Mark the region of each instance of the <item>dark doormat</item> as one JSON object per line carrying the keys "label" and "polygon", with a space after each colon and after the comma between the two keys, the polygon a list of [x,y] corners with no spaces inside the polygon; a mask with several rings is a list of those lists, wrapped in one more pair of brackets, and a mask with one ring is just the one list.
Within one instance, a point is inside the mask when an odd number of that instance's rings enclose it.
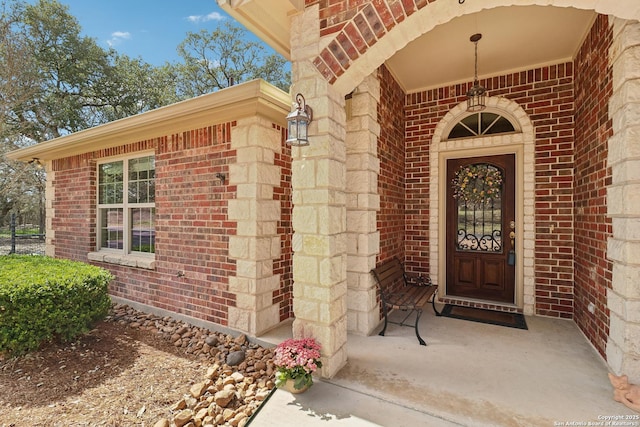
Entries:
{"label": "dark doormat", "polygon": [[443,309],[441,315],[447,317],[478,322],[527,330],[528,328],[524,316],[518,313],[513,313],[503,312],[446,304]]}

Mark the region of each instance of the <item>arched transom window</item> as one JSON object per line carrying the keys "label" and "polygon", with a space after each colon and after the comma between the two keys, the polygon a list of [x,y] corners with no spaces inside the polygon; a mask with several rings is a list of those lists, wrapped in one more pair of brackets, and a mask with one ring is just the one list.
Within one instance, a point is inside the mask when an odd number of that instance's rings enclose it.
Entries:
{"label": "arched transom window", "polygon": [[483,136],[516,132],[516,129],[512,122],[503,115],[492,112],[482,111],[483,112],[473,113],[464,117],[463,119],[456,123],[448,134],[447,139],[470,138]]}

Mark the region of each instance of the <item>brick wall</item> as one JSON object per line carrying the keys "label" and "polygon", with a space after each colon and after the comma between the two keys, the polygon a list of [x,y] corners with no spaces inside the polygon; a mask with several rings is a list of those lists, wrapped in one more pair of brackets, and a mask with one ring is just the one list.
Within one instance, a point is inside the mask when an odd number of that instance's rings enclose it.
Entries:
{"label": "brick wall", "polygon": [[[235,261],[228,257],[228,236],[235,233],[236,223],[227,219],[227,200],[235,197],[236,187],[228,185],[228,163],[235,163],[235,153],[230,147],[231,123],[219,125],[168,136],[159,140],[156,157],[156,218],[157,236],[156,265],[161,277],[156,298],[153,294],[147,304],[166,298],[166,302],[176,305],[181,313],[200,318],[207,312],[205,320],[227,325],[227,306],[235,304],[235,295],[227,293],[228,276],[235,273]],[[217,177],[218,172],[227,177],[224,183]],[[122,289],[125,299],[130,284]],[[185,275],[178,278],[179,270]]]}
{"label": "brick wall", "polygon": [[[228,306],[235,306],[235,294],[228,292],[228,278],[236,272],[235,261],[227,255],[229,236],[235,234],[236,223],[227,218],[227,201],[236,197],[236,187],[229,184],[229,165],[236,162],[236,152],[229,147],[233,122],[165,136],[58,160],[53,162],[55,198],[52,203],[56,213],[51,223],[56,235],[53,241],[56,257],[87,261],[87,253],[96,250],[96,163],[101,158],[128,155],[139,151],[154,150],[156,159],[156,270],[148,270],[107,263],[93,262],[110,270],[116,277],[109,290],[112,295],[227,326]],[[292,317],[291,178],[291,150],[285,143],[286,129],[273,124],[280,133],[283,152],[275,155],[275,165],[281,169],[281,185],[274,188],[274,199],[281,203],[282,215],[277,225],[282,247],[281,258],[274,261],[274,274],[280,274],[280,288],[273,293],[273,302],[280,306],[280,321]],[[223,174],[226,178],[224,184],[216,175]]]}
{"label": "brick wall", "polygon": [[227,291],[228,276],[235,273],[235,262],[228,257],[228,237],[235,233],[236,224],[227,220],[227,201],[235,196],[235,186],[224,183],[215,175],[222,172],[228,179],[228,165],[235,161],[235,152],[229,148],[232,123],[226,123],[64,159],[54,161],[55,215],[52,222],[55,233],[55,256],[86,261],[88,252],[95,250],[96,212],[96,162],[99,158],[131,154],[141,150],[154,149],[156,158],[156,271],[104,263],[95,263],[112,271],[116,277],[109,291],[114,295],[223,325],[227,325],[227,307],[235,304],[235,296]]}
{"label": "brick wall", "polygon": [[86,261],[87,253],[93,250],[96,246],[96,209],[95,202],[97,194],[96,186],[87,184],[96,182],[96,163],[92,155],[85,155],[53,162],[54,179],[52,184],[55,189],[55,198],[50,202],[57,215],[51,219],[52,227],[55,231],[55,236],[52,240],[52,244],[56,245],[56,257]]}
{"label": "brick wall", "polygon": [[[563,63],[481,80],[481,84],[487,88],[490,96],[503,96],[520,104],[533,122],[536,140],[536,192],[535,207],[536,213],[535,274],[536,310],[538,314],[556,317],[570,318],[573,314],[573,134],[573,63]],[[472,83],[466,83],[406,95],[406,155],[407,181],[415,177],[407,187],[407,201],[415,197],[416,202],[407,206],[407,222],[418,235],[418,239],[407,240],[407,264],[421,269],[428,269],[428,254],[424,251],[423,241],[428,239],[428,216],[420,210],[426,208],[428,199],[428,156],[429,145],[436,125],[452,107],[466,100],[466,92]]]}
{"label": "brick wall", "polygon": [[319,7],[319,29],[321,37],[335,35],[335,37],[314,61],[314,65],[327,81],[333,82],[349,68],[357,58],[374,45],[390,30],[409,16],[436,0],[399,0],[381,1],[359,0],[305,0],[305,8],[318,3]]}
{"label": "brick wall", "polygon": [[281,207],[281,216],[277,226],[277,232],[280,236],[282,250],[280,259],[274,262],[273,270],[275,274],[280,274],[280,289],[274,292],[274,298],[273,302],[279,304],[280,310],[280,322],[294,317],[292,308],[293,290],[292,261],[292,240],[293,230],[291,220],[292,208],[293,208],[291,196],[291,178],[292,174],[291,165],[291,148],[285,143],[287,135],[285,128],[278,127],[281,133],[281,142],[283,149],[283,153],[275,155],[275,165],[281,168],[281,182],[280,187],[274,188],[274,199],[280,201]]}
{"label": "brick wall", "polygon": [[[607,54],[613,38],[607,16],[599,15],[574,62],[576,71],[576,86],[575,191],[575,321],[604,358],[609,328],[609,314],[606,289],[611,288],[612,266],[606,255],[607,240],[612,234],[611,218],[607,218],[606,187],[611,184],[611,169],[607,166],[608,140],[612,133],[612,125],[608,115],[608,101],[612,94],[612,76]],[[594,304],[594,314],[587,311],[590,303]]]}
{"label": "brick wall", "polygon": [[379,68],[380,91],[380,102],[378,108],[378,120],[380,124],[380,135],[378,139],[378,154],[380,161],[380,173],[378,179],[378,189],[380,197],[380,210],[377,216],[377,227],[380,232],[380,252],[378,258],[378,263],[397,257],[404,262],[405,258],[405,154],[404,141],[404,93],[387,69],[383,66]]}

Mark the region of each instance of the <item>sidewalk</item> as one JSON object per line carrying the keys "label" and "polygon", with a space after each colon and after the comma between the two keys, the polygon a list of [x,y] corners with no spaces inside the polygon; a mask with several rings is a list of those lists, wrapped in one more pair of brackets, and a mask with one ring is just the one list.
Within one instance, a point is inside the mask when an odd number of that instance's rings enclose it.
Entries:
{"label": "sidewalk", "polygon": [[459,425],[413,409],[394,404],[360,392],[344,388],[326,381],[316,380],[311,388],[305,393],[295,395],[283,390],[276,389],[262,408],[254,417],[248,427],[302,427],[329,426],[370,427],[383,426],[406,427],[426,426],[441,427],[454,427]]}

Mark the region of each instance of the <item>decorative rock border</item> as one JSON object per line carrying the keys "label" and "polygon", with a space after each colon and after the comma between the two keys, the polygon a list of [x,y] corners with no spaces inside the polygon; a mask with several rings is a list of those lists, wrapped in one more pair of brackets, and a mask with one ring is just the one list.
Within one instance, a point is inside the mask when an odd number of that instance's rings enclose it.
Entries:
{"label": "decorative rock border", "polygon": [[202,381],[196,383],[191,386],[188,394],[169,408],[169,416],[159,419],[153,427],[201,427],[224,426],[243,427],[275,386],[274,379],[273,349],[262,347],[249,341],[245,335],[233,336],[194,326],[171,318],[140,312],[126,305],[115,304],[106,320],[128,325],[129,327],[159,334],[185,353],[193,355],[212,364]]}

